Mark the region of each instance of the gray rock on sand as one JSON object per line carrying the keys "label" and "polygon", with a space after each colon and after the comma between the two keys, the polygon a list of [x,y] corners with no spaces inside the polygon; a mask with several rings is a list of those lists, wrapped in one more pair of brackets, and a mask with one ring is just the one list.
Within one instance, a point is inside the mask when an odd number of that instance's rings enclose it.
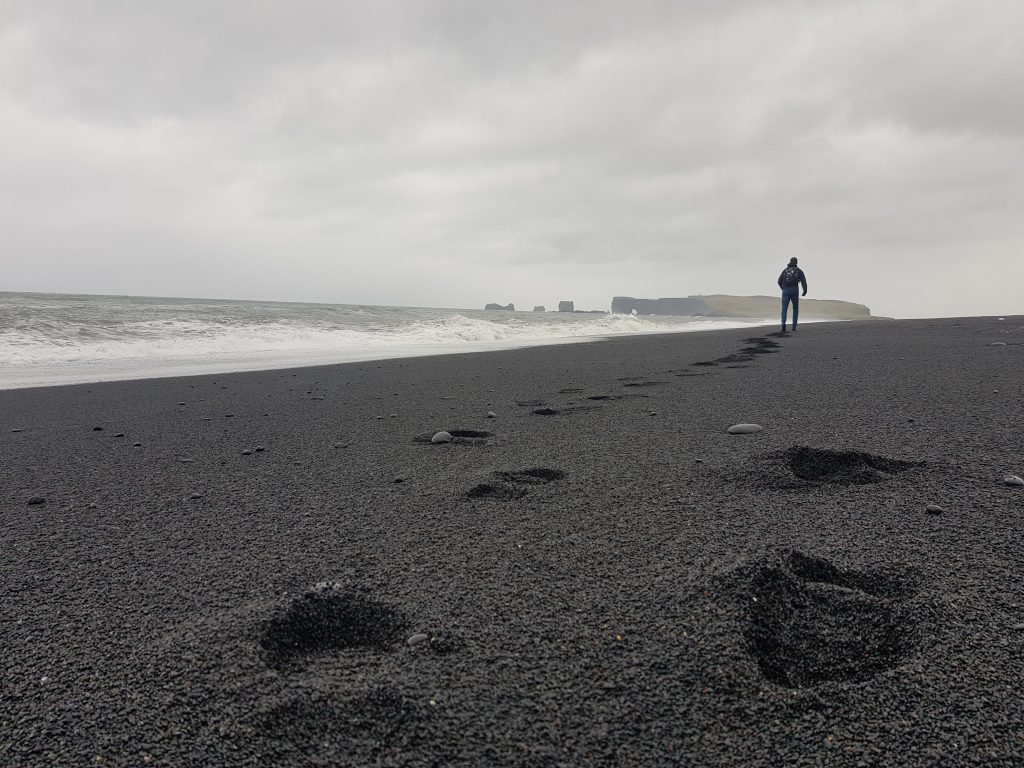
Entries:
{"label": "gray rock on sand", "polygon": [[26,502],[30,505],[44,504],[46,500],[44,496],[31,496]]}
{"label": "gray rock on sand", "polygon": [[728,432],[730,434],[751,434],[761,432],[763,428],[758,424],[741,423],[729,427]]}
{"label": "gray rock on sand", "polygon": [[241,451],[242,456],[243,455],[252,455],[253,451],[249,449],[245,449]]}
{"label": "gray rock on sand", "polygon": [[429,639],[429,635],[422,633],[416,633],[409,637],[406,642],[410,646],[414,646],[419,644]]}
{"label": "gray rock on sand", "polygon": [[486,415],[487,418],[496,418],[496,413],[492,411],[488,411]]}
{"label": "gray rock on sand", "polygon": [[450,443],[453,439],[452,435],[446,431],[439,431],[432,436],[430,442],[434,444]]}
{"label": "gray rock on sand", "polygon": [[945,512],[944,508],[938,505],[934,504],[928,504],[926,507],[926,511],[930,514],[941,514]]}
{"label": "gray rock on sand", "polygon": [[1008,345],[1004,342],[996,341],[998,342],[993,342],[989,345],[991,346],[1004,346]]}
{"label": "gray rock on sand", "polygon": [[199,499],[203,498],[203,494],[199,492],[193,492],[190,497],[192,499]]}
{"label": "gray rock on sand", "polygon": [[1024,480],[1020,476],[1007,474],[1003,479],[1004,484],[1011,486],[1024,486]]}

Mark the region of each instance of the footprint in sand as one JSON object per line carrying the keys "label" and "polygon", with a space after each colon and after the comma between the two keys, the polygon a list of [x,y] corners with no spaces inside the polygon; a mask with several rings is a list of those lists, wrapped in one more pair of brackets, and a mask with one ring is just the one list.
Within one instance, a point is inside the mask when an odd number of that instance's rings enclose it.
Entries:
{"label": "footprint in sand", "polygon": [[520,498],[527,494],[529,486],[542,485],[563,479],[565,475],[561,470],[542,467],[537,467],[522,470],[494,472],[495,481],[479,484],[470,489],[466,495],[470,498],[488,498],[502,500],[508,500]]}
{"label": "footprint in sand", "polygon": [[313,587],[291,602],[286,611],[266,622],[260,641],[260,652],[265,663],[273,669],[285,669],[321,654],[340,649],[371,648],[384,651],[401,642],[403,632],[408,626],[407,620],[393,607],[376,601],[361,593],[332,582],[324,582]]}
{"label": "footprint in sand", "polygon": [[881,482],[892,475],[923,466],[923,462],[900,461],[856,451],[839,451],[812,448],[805,446],[795,446],[784,453],[784,462],[795,477],[807,482],[840,485],[861,485]]}
{"label": "footprint in sand", "polygon": [[750,583],[749,617],[744,632],[748,649],[766,680],[790,688],[812,687],[832,681],[860,682],[899,665],[919,644],[921,633],[906,600],[914,593],[905,581],[877,574],[841,569],[825,559],[793,552],[779,562],[762,565],[754,570]]}

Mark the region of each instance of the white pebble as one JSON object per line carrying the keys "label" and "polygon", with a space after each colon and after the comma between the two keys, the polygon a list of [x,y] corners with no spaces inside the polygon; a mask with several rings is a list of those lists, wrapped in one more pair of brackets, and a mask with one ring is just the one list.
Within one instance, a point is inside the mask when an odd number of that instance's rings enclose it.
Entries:
{"label": "white pebble", "polygon": [[407,643],[409,646],[413,646],[423,642],[429,639],[428,635],[423,633],[418,633],[411,636],[407,639]]}
{"label": "white pebble", "polygon": [[1018,476],[1014,475],[1006,475],[1003,479],[1004,483],[1009,486],[1024,486],[1024,479]]}
{"label": "white pebble", "polygon": [[439,431],[432,436],[431,441],[432,444],[448,443],[452,441],[453,439],[452,435],[446,431]]}
{"label": "white pebble", "polygon": [[728,430],[728,434],[751,434],[760,432],[763,428],[759,425],[755,424],[742,423],[731,426]]}

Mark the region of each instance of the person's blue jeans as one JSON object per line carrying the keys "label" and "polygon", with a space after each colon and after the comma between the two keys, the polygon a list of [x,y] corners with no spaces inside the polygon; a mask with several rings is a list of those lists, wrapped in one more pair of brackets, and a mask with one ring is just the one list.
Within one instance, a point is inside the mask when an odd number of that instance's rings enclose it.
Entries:
{"label": "person's blue jeans", "polygon": [[797,324],[799,311],[799,285],[782,289],[781,319],[783,328],[786,327],[789,304],[792,303],[793,313],[793,327],[795,328]]}

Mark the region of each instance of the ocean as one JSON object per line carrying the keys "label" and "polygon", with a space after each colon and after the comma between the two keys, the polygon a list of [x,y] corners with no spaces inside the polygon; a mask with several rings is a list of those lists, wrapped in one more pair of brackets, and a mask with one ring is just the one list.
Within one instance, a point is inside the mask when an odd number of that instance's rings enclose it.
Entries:
{"label": "ocean", "polygon": [[0,293],[0,385],[2,389],[153,377],[277,368],[499,349],[584,341],[622,335],[679,332],[776,324],[774,318],[729,319],[455,309],[173,298],[17,293]]}

